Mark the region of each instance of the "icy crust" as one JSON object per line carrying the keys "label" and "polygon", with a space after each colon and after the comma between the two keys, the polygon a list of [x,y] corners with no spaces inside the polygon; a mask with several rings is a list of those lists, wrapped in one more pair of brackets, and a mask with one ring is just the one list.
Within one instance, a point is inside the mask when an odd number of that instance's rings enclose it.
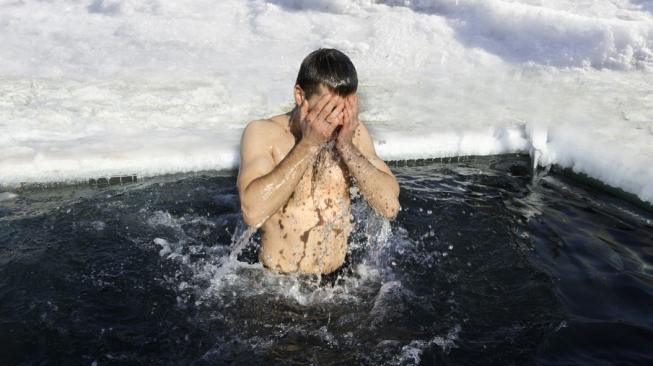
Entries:
{"label": "icy crust", "polygon": [[653,202],[653,181],[650,167],[653,155],[653,7],[647,1],[484,0],[316,0],[222,1],[92,0],[75,2],[55,0],[3,2],[0,6],[0,158],[0,185],[76,180],[126,174],[145,176],[210,169],[236,168],[238,160],[238,143],[246,122],[288,111],[292,105],[291,89],[301,58],[317,47],[338,47],[351,56],[359,71],[362,118],[373,133],[379,155],[388,160],[537,151],[539,163],[567,166]]}

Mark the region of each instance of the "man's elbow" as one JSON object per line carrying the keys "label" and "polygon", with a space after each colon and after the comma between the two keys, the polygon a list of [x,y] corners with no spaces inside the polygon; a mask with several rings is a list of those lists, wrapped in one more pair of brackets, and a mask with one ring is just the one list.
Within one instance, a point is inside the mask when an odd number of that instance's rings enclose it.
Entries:
{"label": "man's elbow", "polygon": [[389,219],[394,219],[398,214],[400,210],[399,195],[400,188],[398,184],[395,180],[392,186],[392,190],[390,202],[387,204],[386,213],[385,217]]}
{"label": "man's elbow", "polygon": [[252,228],[257,229],[263,224],[264,220],[257,205],[253,204],[250,195],[247,195],[245,190],[239,190],[240,204],[241,211],[243,219],[246,225]]}
{"label": "man's elbow", "polygon": [[395,199],[390,200],[379,210],[377,210],[378,213],[385,218],[390,220],[394,219],[397,215],[400,209],[400,205],[398,199],[394,198]]}
{"label": "man's elbow", "polygon": [[263,217],[258,211],[254,210],[246,205],[241,203],[241,209],[243,220],[246,225],[252,228],[257,229],[264,223],[266,218]]}
{"label": "man's elbow", "polygon": [[390,219],[394,219],[397,216],[400,209],[400,205],[398,199],[394,199],[388,206],[388,208],[386,214],[386,218]]}

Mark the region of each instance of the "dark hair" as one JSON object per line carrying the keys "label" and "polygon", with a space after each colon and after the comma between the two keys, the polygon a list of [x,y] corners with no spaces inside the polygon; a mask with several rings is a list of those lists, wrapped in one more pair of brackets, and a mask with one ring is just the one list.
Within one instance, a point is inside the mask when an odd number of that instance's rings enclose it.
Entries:
{"label": "dark hair", "polygon": [[306,98],[308,98],[318,91],[318,85],[322,84],[331,91],[339,95],[344,96],[356,92],[358,82],[356,69],[348,56],[336,49],[329,49],[321,48],[310,53],[302,62],[297,78],[296,83],[304,90]]}

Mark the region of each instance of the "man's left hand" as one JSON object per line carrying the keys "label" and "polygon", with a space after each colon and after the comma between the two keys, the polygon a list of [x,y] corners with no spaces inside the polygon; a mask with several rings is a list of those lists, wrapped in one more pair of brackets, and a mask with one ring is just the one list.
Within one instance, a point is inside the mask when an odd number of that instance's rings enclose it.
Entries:
{"label": "man's left hand", "polygon": [[352,95],[345,97],[345,103],[342,115],[343,120],[341,128],[336,139],[336,144],[342,147],[351,145],[352,143],[353,136],[359,124],[358,115],[358,99],[356,94],[352,94]]}

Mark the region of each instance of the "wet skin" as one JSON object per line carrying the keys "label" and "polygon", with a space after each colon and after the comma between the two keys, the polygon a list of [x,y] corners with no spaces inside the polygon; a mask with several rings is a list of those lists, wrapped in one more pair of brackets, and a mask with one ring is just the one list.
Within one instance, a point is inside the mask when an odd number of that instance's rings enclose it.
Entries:
{"label": "wet skin", "polygon": [[301,89],[295,86],[296,107],[289,113],[249,123],[245,130],[241,144],[241,161],[238,182],[243,217],[248,225],[262,230],[262,244],[260,259],[266,267],[282,272],[331,273],[343,264],[347,248],[347,239],[351,230],[349,189],[352,180],[377,213],[389,218],[394,217],[399,209],[398,196],[399,189],[396,180],[385,163],[377,157],[368,131],[358,119],[357,95],[341,97],[320,86],[318,92],[306,100]]}
{"label": "wet skin", "polygon": [[261,228],[263,245],[260,254],[261,261],[267,266],[282,272],[328,273],[336,269],[344,262],[347,246],[347,237],[350,231],[350,201],[346,173],[338,157],[328,150],[324,150],[319,153],[312,166],[306,170],[286,204],[266,221]]}

